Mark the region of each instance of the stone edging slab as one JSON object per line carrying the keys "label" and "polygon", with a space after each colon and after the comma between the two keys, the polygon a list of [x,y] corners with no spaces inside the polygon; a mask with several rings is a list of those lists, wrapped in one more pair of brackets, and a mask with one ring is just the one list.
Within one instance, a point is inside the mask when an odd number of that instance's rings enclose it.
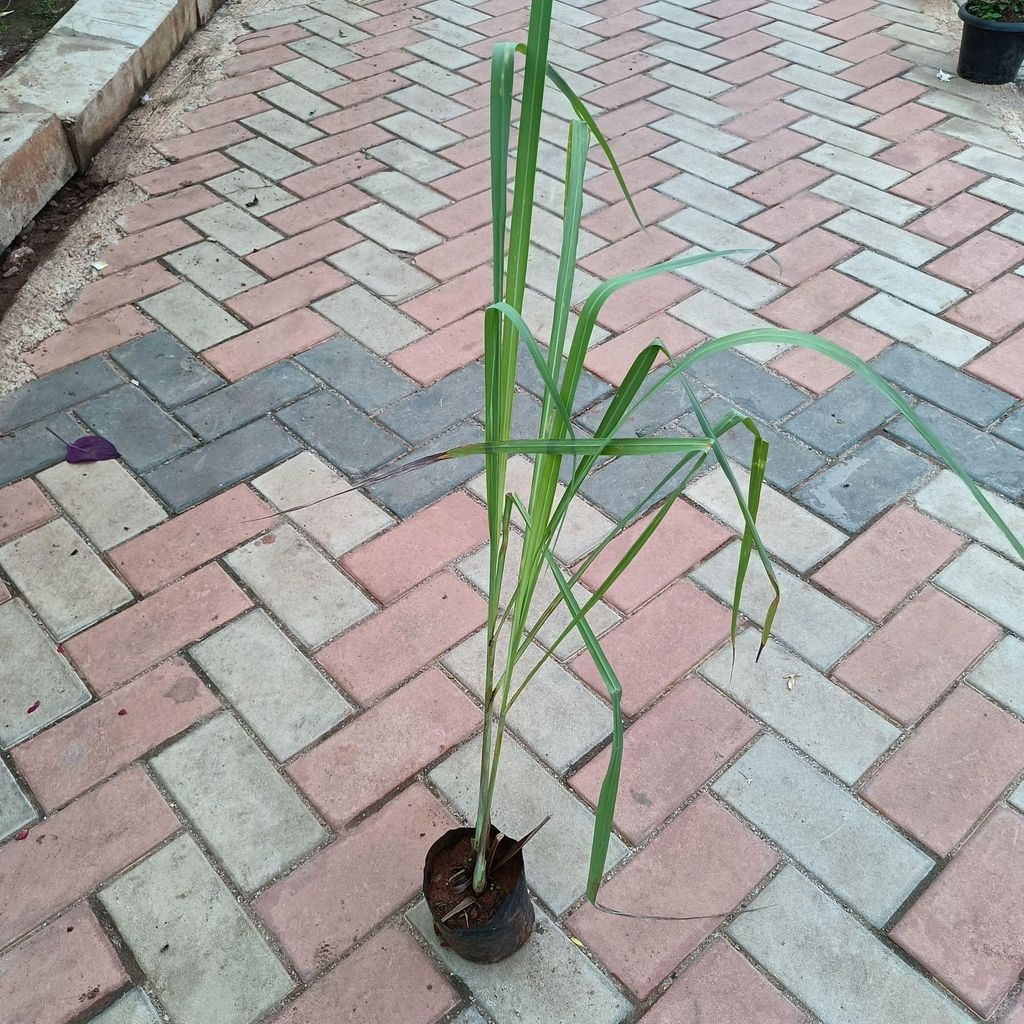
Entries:
{"label": "stone edging slab", "polygon": [[0,79],[0,250],[6,247],[75,172],[85,170],[95,153],[130,111],[143,92],[197,28],[206,23],[223,0],[79,0],[41,40]]}

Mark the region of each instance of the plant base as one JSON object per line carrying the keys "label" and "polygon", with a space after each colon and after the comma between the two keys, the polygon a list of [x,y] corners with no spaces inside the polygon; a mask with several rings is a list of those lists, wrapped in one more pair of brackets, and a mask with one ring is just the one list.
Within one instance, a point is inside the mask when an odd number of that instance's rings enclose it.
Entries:
{"label": "plant base", "polygon": [[[453,874],[457,875],[455,883],[464,882],[472,874],[472,845],[474,829],[463,827],[448,831],[432,844],[425,857],[423,890],[440,942],[465,959],[477,962],[497,962],[514,954],[530,937],[534,924],[534,910],[527,886],[521,850],[489,878],[488,887],[476,905],[443,922],[442,918],[473,891],[469,888],[457,893],[452,881]],[[492,842],[497,834],[492,827]],[[459,873],[461,867],[469,876]]]}
{"label": "plant base", "polygon": [[959,16],[963,23],[961,42],[957,73],[963,79],[981,84],[1006,84],[1014,82],[1024,61],[1024,22],[1000,22],[979,18],[967,11],[965,5],[959,8]]}

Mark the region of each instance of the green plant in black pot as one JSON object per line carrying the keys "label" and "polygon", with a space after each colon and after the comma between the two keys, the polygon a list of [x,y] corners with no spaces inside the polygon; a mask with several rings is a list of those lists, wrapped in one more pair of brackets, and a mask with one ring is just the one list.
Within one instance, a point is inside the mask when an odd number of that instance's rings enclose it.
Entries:
{"label": "green plant in black pot", "polygon": [[963,23],[960,53],[957,71],[961,78],[981,84],[1006,84],[1015,81],[1024,61],[1024,0],[968,0],[959,8],[959,16]]}

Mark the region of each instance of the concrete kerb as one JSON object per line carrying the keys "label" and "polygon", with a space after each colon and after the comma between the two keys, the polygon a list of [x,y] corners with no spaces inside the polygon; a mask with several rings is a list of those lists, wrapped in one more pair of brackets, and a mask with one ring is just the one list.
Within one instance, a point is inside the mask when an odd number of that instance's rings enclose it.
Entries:
{"label": "concrete kerb", "polygon": [[80,0],[0,81],[0,250],[5,248],[76,171],[84,171],[97,151],[188,38],[211,17],[223,0]]}

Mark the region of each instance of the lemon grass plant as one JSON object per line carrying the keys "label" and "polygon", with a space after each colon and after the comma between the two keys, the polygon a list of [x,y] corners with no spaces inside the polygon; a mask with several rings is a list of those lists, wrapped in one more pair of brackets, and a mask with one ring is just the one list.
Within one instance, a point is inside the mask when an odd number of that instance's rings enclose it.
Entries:
{"label": "lemon grass plant", "polygon": [[[692,478],[709,459],[720,464],[744,521],[732,606],[731,634],[735,642],[743,584],[751,557],[755,552],[775,592],[761,631],[761,648],[767,642],[779,600],[779,585],[755,524],[769,447],[752,419],[735,410],[714,424],[707,419],[684,374],[694,364],[721,351],[769,342],[800,346],[829,357],[870,382],[912,423],[938,456],[953,470],[1023,558],[1024,548],[946,448],[898,392],[871,367],[846,350],[817,336],[781,329],[748,330],[705,342],[675,361],[655,337],[636,357],[610,401],[594,436],[579,436],[571,417],[587,351],[602,305],[621,288],[733,253],[685,255],[606,280],[583,303],[571,335],[569,327],[587,155],[594,142],[602,149],[635,217],[637,212],[610,147],[584,104],[547,60],[553,0],[532,0],[526,45],[499,42],[493,49],[490,88],[490,146],[493,243],[493,301],[484,313],[485,441],[452,449],[436,458],[484,456],[490,553],[483,728],[472,887],[477,895],[485,890],[494,844],[490,822],[509,715],[524,690],[564,637],[577,628],[606,686],[613,722],[611,755],[597,805],[587,884],[587,899],[596,904],[611,834],[623,752],[623,725],[620,683],[587,619],[587,613],[637,556]],[[523,318],[545,86],[549,83],[562,92],[573,112],[567,136],[561,245],[546,355]],[[552,552],[573,500],[590,473],[606,459],[676,455],[674,466],[611,530],[570,576],[558,564]],[[701,430],[700,436],[658,437],[620,436],[623,423],[662,387],[679,386],[690,402]],[[574,585],[607,545],[666,487],[667,496],[621,559],[582,606],[573,592]],[[539,427],[534,438],[511,438],[519,346],[526,347],[544,383]],[[750,432],[752,457],[747,488],[740,486],[720,443],[723,435],[737,428]],[[559,639],[543,647],[537,664],[515,671],[532,650],[543,624],[564,604],[570,618]],[[513,117],[513,92],[518,58],[524,58],[511,210],[507,206],[508,166]],[[531,488],[524,498],[506,490],[507,460],[517,454],[533,457]],[[533,607],[542,573],[553,577],[557,595],[544,608]],[[523,524],[523,539],[517,564],[509,564],[509,538],[514,516]],[[516,586],[503,608],[500,597],[507,574]],[[651,376],[660,355],[668,358],[668,370]],[[567,481],[559,494],[560,473]]]}

